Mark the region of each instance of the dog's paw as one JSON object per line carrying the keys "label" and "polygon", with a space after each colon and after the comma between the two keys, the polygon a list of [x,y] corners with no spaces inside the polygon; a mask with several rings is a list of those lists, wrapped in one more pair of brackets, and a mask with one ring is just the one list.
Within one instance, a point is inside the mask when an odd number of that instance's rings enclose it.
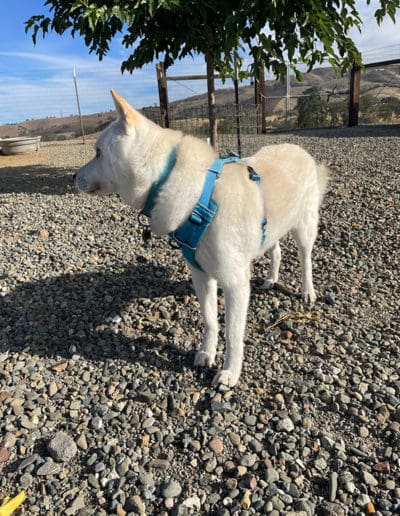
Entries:
{"label": "dog's paw", "polygon": [[271,279],[266,279],[263,284],[261,288],[265,290],[269,290],[273,288],[273,287],[276,282],[275,280]]}
{"label": "dog's paw", "polygon": [[302,298],[304,302],[310,305],[313,305],[315,302],[317,298],[317,297],[314,291],[313,290],[311,291],[306,291],[302,293]]}
{"label": "dog's paw", "polygon": [[236,375],[229,370],[222,370],[216,374],[213,379],[212,384],[215,387],[221,384],[230,387],[232,387],[236,385],[239,379],[239,375]]}
{"label": "dog's paw", "polygon": [[194,362],[194,366],[197,367],[210,367],[214,364],[215,360],[215,356],[211,356],[207,353],[203,351],[198,351],[195,356]]}

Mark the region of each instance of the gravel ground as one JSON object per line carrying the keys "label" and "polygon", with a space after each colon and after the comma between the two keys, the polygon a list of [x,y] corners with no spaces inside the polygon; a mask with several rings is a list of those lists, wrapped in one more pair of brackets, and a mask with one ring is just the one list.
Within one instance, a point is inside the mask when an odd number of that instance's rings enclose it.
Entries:
{"label": "gravel ground", "polygon": [[77,194],[72,185],[72,172],[92,155],[92,142],[82,145],[79,141],[45,144],[36,155],[0,157],[0,214],[1,234],[0,267],[0,500],[24,489],[27,495],[22,511],[30,515],[216,514],[325,515],[400,514],[399,235],[398,231],[400,126],[393,127],[271,135],[243,140],[247,153],[264,144],[287,141],[300,144],[329,165],[333,176],[321,212],[320,234],[314,250],[314,270],[318,301],[312,308],[301,305],[298,259],[290,237],[283,244],[282,282],[271,292],[262,288],[268,265],[267,257],[254,264],[243,375],[236,389],[210,387],[214,371],[191,369],[194,356],[203,327],[187,269],[178,251],[170,249],[166,239],[153,239],[145,244],[135,213],[115,196],[97,199]]}

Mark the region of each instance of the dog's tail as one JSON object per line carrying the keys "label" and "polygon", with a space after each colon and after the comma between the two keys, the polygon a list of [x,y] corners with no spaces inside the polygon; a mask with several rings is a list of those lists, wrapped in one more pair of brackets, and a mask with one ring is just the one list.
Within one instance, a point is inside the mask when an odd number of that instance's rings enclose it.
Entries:
{"label": "dog's tail", "polygon": [[326,192],[329,181],[329,170],[326,165],[321,163],[322,164],[317,164],[317,178],[319,193],[319,204],[321,204],[324,196]]}

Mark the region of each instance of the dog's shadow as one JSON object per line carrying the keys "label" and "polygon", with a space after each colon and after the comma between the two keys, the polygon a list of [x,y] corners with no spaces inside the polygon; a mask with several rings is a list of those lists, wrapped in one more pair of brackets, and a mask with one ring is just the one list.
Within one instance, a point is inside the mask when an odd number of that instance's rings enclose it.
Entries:
{"label": "dog's shadow", "polygon": [[[90,272],[79,274],[67,274],[51,278],[41,279],[21,284],[0,299],[0,348],[2,352],[26,349],[28,353],[60,360],[70,358],[74,354],[96,361],[107,361],[111,359],[120,359],[133,363],[154,361],[157,367],[174,372],[181,372],[192,365],[194,349],[188,350],[179,346],[161,319],[154,318],[155,305],[162,303],[167,296],[174,296],[177,300],[193,293],[190,281],[184,279],[179,282],[169,279],[171,275],[168,268],[142,264],[132,267],[126,267],[119,272],[112,271]],[[135,307],[141,310],[141,318],[136,317],[129,307],[136,300]],[[124,321],[127,312],[131,317]],[[145,321],[142,328],[140,320]]]}

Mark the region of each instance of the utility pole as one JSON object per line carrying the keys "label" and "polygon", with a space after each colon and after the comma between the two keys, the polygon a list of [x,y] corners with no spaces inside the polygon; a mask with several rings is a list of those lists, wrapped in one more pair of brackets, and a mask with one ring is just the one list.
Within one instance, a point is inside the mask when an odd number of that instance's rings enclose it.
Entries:
{"label": "utility pole", "polygon": [[73,75],[75,90],[77,102],[78,110],[80,121],[82,139],[82,143],[85,144],[85,137],[82,117],[81,112],[79,97],[77,84],[77,80],[75,66],[73,69]]}

